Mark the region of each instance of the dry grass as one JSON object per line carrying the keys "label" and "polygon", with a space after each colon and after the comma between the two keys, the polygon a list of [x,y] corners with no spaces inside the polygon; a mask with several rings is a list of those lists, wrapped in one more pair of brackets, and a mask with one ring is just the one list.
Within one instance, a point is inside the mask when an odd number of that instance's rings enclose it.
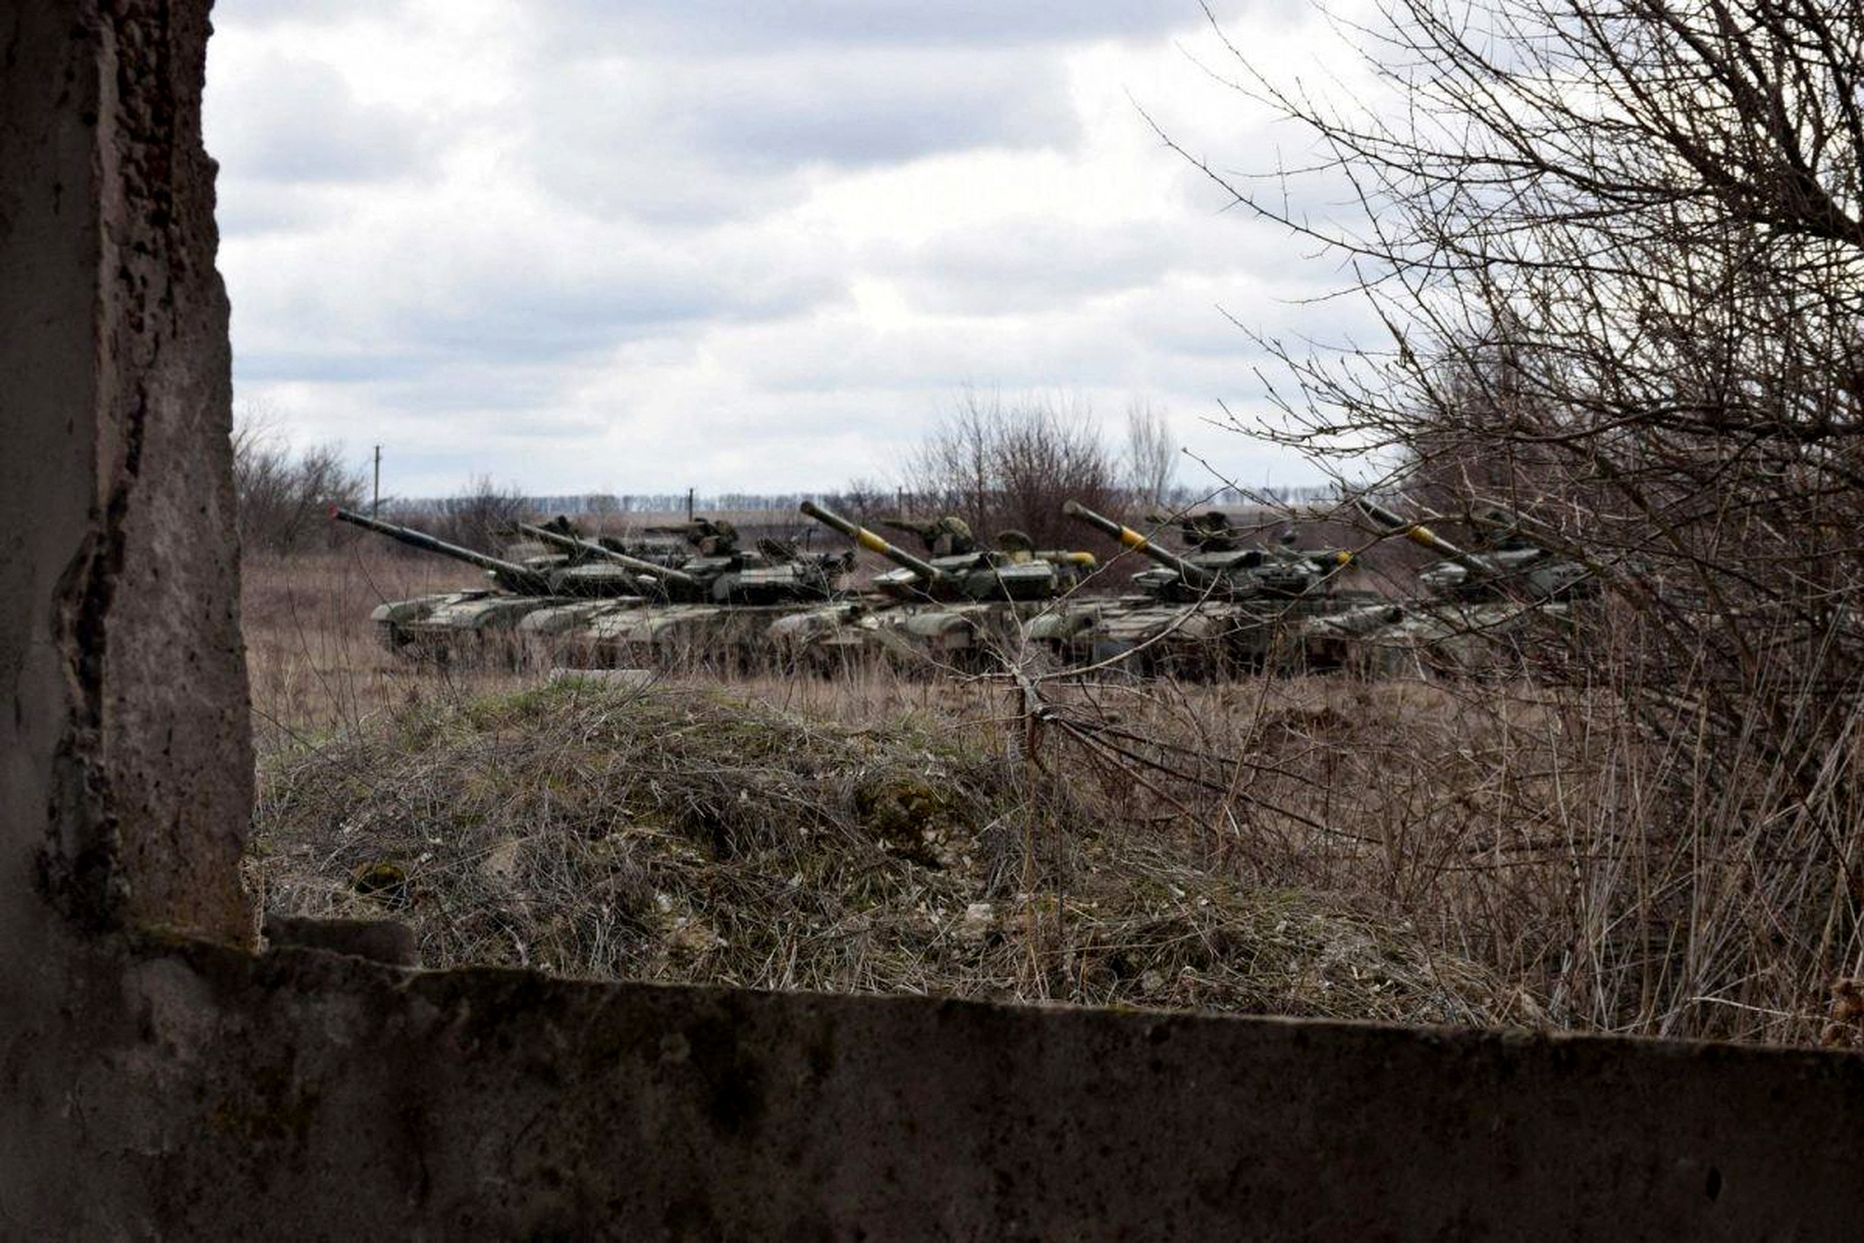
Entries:
{"label": "dry grass", "polygon": [[1166,822],[1139,826],[1105,816],[1103,793],[1065,761],[1029,763],[1005,755],[1004,697],[996,687],[865,671],[837,681],[782,679],[666,683],[642,693],[492,669],[405,665],[375,642],[366,615],[379,600],[464,585],[471,574],[358,544],[341,553],[247,565],[245,615],[263,774],[248,876],[268,909],[315,914],[400,914],[416,925],[427,963],[526,963],[576,975],[1174,1006],[1423,1022],[1498,1022],[1519,1011],[1515,997],[1470,963],[1429,951],[1402,922],[1370,919],[1338,900],[1240,882],[1206,867],[1210,852]]}
{"label": "dry grass", "polygon": [[508,684],[508,677],[497,669],[420,667],[395,657],[381,644],[368,618],[373,607],[385,601],[485,584],[483,574],[470,567],[428,556],[403,556],[383,541],[344,539],[336,549],[286,558],[249,554],[242,567],[242,624],[246,642],[256,744],[262,755],[342,729],[353,729],[376,716],[437,695],[450,698]]}
{"label": "dry grass", "polygon": [[[361,546],[304,564],[248,564],[246,612],[264,767],[250,876],[271,907],[302,913],[370,913],[406,899],[429,963],[526,962],[568,974],[1182,1006],[1411,1021],[1512,1022],[1559,1028],[1807,1043],[1821,1038],[1837,978],[1860,976],[1856,883],[1814,859],[1807,834],[1841,834],[1837,858],[1854,860],[1850,769],[1835,769],[1828,806],[1772,807],[1766,777],[1718,783],[1752,797],[1678,801],[1704,762],[1689,740],[1648,737],[1604,689],[1309,677],[1218,685],[1054,685],[1035,733],[1005,682],[906,680],[879,670],[843,680],[666,681],[643,695],[486,670],[399,665],[370,635],[367,612],[379,598],[464,585],[472,575]],[[357,892],[356,875],[381,862],[403,872],[372,896]]]}
{"label": "dry grass", "polygon": [[1308,893],[1249,885],[1210,871],[1177,835],[1107,820],[1067,775],[1008,762],[988,731],[953,728],[949,720],[912,715],[885,725],[855,725],[785,710],[709,687],[673,684],[637,690],[572,680],[450,705],[422,706],[311,751],[275,756],[266,786],[252,874],[271,907],[324,916],[400,912],[415,926],[428,964],[509,963],[586,976],[869,992],[904,992],[1430,1022],[1487,1023],[1506,1017],[1506,1001],[1491,978],[1465,961],[1426,952],[1415,936]]}

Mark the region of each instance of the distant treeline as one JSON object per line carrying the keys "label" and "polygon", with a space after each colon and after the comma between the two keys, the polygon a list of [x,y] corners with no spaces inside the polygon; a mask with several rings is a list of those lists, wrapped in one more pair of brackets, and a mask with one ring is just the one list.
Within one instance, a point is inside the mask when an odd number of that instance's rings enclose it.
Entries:
{"label": "distant treeline", "polygon": [[[748,512],[794,513],[802,500],[814,498],[831,504],[838,500],[853,502],[849,507],[863,511],[886,507],[915,513],[928,508],[926,501],[901,489],[883,494],[846,494],[832,489],[808,493],[755,494],[749,493],[571,494],[522,496],[520,504],[532,513],[596,516],[633,514],[664,515],[685,512],[690,504],[695,513]],[[1309,505],[1333,502],[1341,495],[1334,485],[1319,486],[1201,489],[1178,486],[1169,492],[1164,502],[1174,509],[1199,506],[1246,507],[1261,505]],[[407,515],[451,515],[477,503],[473,496],[383,498],[383,507]]]}

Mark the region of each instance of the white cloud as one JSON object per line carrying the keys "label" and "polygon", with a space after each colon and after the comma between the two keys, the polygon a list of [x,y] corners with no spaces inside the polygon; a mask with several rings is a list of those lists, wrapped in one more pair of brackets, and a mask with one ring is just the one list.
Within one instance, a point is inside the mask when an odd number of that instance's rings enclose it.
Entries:
{"label": "white cloud", "polygon": [[772,0],[748,5],[739,0],[685,0],[679,3],[614,4],[611,0],[571,0],[550,6],[548,23],[562,46],[576,48],[604,40],[678,51],[724,47],[775,50],[814,46],[856,49],[893,46],[921,49],[933,47],[1024,47],[1109,37],[1146,37],[1197,25],[1203,18],[1196,5],[1182,0],[830,0]]}
{"label": "white cloud", "polygon": [[[1348,307],[1302,305],[1339,276],[1305,259],[1309,246],[1241,213],[1157,137],[1135,100],[1188,150],[1231,166],[1271,167],[1287,134],[1192,61],[1225,58],[1193,0],[918,3],[806,0],[771,5],[417,0],[308,8],[250,1],[218,7],[207,94],[209,149],[221,159],[222,264],[233,300],[236,388],[263,401],[301,439],[384,445],[395,491],[433,494],[485,472],[537,491],[830,489],[855,474],[882,475],[963,387],[1076,395],[1116,421],[1134,398],[1172,411],[1187,442],[1246,479],[1308,477],[1299,462],[1202,425],[1224,402],[1244,411],[1261,400],[1258,348],[1224,316],[1292,335],[1340,333],[1358,321]],[[1264,1],[1219,14],[1251,28],[1252,54],[1298,58],[1313,38],[1294,6]],[[1324,183],[1311,209],[1330,210]]]}

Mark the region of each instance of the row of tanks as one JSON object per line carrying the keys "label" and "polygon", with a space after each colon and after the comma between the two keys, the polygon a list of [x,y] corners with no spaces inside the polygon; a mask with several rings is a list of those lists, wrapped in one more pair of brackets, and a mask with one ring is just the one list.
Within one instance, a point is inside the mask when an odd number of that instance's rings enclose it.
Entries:
{"label": "row of tanks", "polygon": [[647,530],[648,542],[584,536],[566,520],[518,525],[501,557],[465,548],[413,529],[337,508],[332,517],[485,570],[482,586],[381,604],[373,619],[395,651],[437,659],[490,653],[589,667],[772,668],[835,671],[880,661],[907,669],[980,671],[1036,656],[1052,665],[1208,679],[1252,672],[1353,668],[1378,673],[1421,667],[1477,668],[1533,622],[1565,619],[1573,602],[1597,589],[1596,568],[1549,553],[1505,515],[1493,516],[1483,550],[1470,552],[1368,498],[1357,507],[1380,537],[1403,535],[1440,558],[1418,575],[1419,593],[1400,599],[1340,582],[1359,554],[1348,548],[1299,546],[1291,534],[1271,547],[1255,546],[1218,511],[1153,521],[1180,528],[1182,551],[1070,500],[1063,512],[1153,563],[1116,594],[1098,589],[1104,569],[1091,551],[1039,548],[1013,530],[984,548],[959,518],[879,520],[923,544],[923,556],[812,501],[801,512],[893,565],[859,588],[848,585],[856,555],[804,551],[788,541],[760,540],[747,549],[730,523],[708,518]]}

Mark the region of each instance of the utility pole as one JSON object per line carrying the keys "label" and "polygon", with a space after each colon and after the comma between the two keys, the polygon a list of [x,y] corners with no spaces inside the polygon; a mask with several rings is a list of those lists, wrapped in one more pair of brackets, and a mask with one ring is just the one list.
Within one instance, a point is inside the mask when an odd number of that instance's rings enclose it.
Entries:
{"label": "utility pole", "polygon": [[373,483],[371,511],[371,517],[379,517],[381,461],[382,446],[378,444],[374,446],[374,460]]}
{"label": "utility pole", "polygon": [[695,489],[689,486],[686,502],[686,512],[689,523],[694,519],[695,509]]}

